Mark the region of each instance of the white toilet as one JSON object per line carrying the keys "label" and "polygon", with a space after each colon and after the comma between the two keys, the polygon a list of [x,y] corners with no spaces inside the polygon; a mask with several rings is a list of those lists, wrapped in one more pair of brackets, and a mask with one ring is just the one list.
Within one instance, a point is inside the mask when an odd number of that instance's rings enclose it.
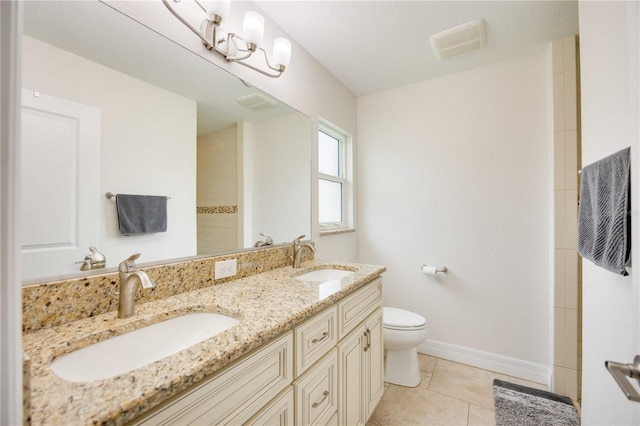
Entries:
{"label": "white toilet", "polygon": [[414,387],[420,385],[421,377],[418,363],[417,346],[427,339],[427,327],[425,318],[413,312],[391,307],[383,307],[383,326],[385,361],[385,381],[390,383],[408,387]]}

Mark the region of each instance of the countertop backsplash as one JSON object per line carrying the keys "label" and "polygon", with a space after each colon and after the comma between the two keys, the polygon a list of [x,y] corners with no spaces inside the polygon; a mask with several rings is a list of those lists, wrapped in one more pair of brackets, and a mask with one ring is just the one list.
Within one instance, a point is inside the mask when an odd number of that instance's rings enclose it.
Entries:
{"label": "countertop backsplash", "polygon": [[[158,300],[174,295],[192,291],[286,266],[291,264],[292,249],[291,244],[249,251],[187,260],[153,266],[142,266],[138,269],[145,271],[157,284],[155,288],[142,290],[138,285],[136,297],[136,304]],[[23,316],[23,332],[31,332],[45,328],[51,327],[117,310],[118,306],[118,271],[103,274],[27,285],[22,290]],[[215,262],[237,258],[237,272],[235,276],[216,280],[214,276]],[[313,253],[309,250],[304,250],[302,261],[313,259]]]}

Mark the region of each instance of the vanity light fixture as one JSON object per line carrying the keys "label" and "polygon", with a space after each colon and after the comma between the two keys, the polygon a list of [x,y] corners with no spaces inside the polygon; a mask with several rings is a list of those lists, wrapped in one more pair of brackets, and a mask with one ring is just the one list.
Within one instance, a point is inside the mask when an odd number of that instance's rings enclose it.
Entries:
{"label": "vanity light fixture", "polygon": [[[272,60],[273,64],[269,62],[267,52],[261,46],[264,30],[264,19],[260,14],[251,11],[246,13],[244,17],[242,32],[242,37],[237,34],[223,31],[220,24],[227,18],[230,7],[230,0],[217,0],[202,2],[198,0],[193,0],[205,15],[198,30],[173,7],[172,3],[180,3],[182,0],[162,0],[164,4],[172,14],[200,38],[203,44],[209,49],[224,57],[226,61],[240,64],[267,76],[276,78],[281,75],[289,64],[291,56],[291,42],[284,38],[276,38],[273,45]],[[259,67],[246,61],[259,50],[264,54],[265,67]]]}

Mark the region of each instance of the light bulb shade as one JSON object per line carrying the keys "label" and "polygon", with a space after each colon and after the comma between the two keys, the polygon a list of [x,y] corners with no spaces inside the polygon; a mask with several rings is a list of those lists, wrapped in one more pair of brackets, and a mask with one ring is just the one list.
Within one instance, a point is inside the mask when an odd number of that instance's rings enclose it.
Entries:
{"label": "light bulb shade", "polygon": [[212,0],[204,3],[207,15],[209,20],[214,21],[216,14],[222,22],[227,18],[230,8],[230,0]]}
{"label": "light bulb shade", "polygon": [[251,43],[257,46],[261,44],[264,31],[264,18],[259,14],[252,11],[248,11],[244,16],[242,37],[247,44]]}
{"label": "light bulb shade", "polygon": [[286,68],[289,64],[291,57],[291,43],[288,39],[282,38],[275,38],[273,46],[273,61],[276,68],[280,68],[281,67]]}

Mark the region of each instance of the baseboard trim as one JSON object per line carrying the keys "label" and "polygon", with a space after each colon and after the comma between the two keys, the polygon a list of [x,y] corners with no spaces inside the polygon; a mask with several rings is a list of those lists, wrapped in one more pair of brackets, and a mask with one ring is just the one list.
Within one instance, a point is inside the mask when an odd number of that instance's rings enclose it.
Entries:
{"label": "baseboard trim", "polygon": [[519,378],[547,385],[551,390],[552,377],[553,371],[548,366],[497,354],[459,346],[429,339],[422,344],[418,346],[418,352],[436,357],[445,359]]}

